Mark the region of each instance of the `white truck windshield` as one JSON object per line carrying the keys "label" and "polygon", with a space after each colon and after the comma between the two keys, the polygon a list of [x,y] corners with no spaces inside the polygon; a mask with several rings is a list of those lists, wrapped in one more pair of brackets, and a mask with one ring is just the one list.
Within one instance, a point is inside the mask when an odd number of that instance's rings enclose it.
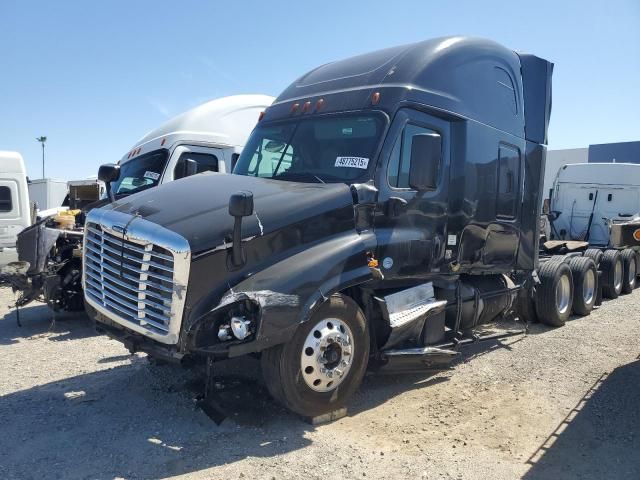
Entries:
{"label": "white truck windshield", "polygon": [[122,164],[120,170],[120,175],[118,180],[113,182],[111,186],[115,195],[122,194],[131,194],[158,185],[163,172],[165,168],[168,157],[168,153],[166,149],[161,149],[146,154]]}

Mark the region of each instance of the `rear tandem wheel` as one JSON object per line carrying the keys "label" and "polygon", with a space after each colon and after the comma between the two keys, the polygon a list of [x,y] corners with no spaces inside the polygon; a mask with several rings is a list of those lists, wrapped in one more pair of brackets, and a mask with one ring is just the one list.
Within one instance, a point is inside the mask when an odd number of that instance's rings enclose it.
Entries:
{"label": "rear tandem wheel", "polygon": [[621,252],[621,256],[623,265],[623,272],[622,293],[627,294],[632,292],[636,285],[638,269],[637,258],[635,251],[631,249],[626,249]]}
{"label": "rear tandem wheel", "polygon": [[598,273],[593,258],[586,257],[571,257],[568,262],[572,274],[574,287],[573,303],[572,304],[574,313],[580,315],[585,316],[590,314],[596,302]]}
{"label": "rear tandem wheel", "polygon": [[536,288],[535,301],[537,315],[541,322],[547,325],[557,327],[563,326],[570,315],[573,301],[573,279],[571,271],[567,263],[556,261],[549,261],[542,264],[538,272],[540,283]]}
{"label": "rear tandem wheel", "polygon": [[611,299],[616,299],[622,291],[623,287],[624,268],[622,259],[618,250],[608,249],[603,254],[599,269],[602,271],[602,283],[603,297]]}

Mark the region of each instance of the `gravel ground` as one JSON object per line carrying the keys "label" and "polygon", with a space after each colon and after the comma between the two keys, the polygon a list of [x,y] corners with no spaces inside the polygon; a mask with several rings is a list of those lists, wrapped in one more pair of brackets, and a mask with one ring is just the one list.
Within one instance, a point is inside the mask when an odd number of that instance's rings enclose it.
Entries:
{"label": "gravel ground", "polygon": [[220,402],[229,416],[219,427],[193,404],[197,386],[193,374],[178,367],[151,365],[143,355],[130,355],[119,343],[95,334],[84,315],[60,315],[53,324],[51,313],[41,304],[22,309],[23,328],[18,328],[8,305],[14,298],[10,290],[0,288],[0,478],[9,479],[221,478],[295,479],[304,478],[490,478],[495,479],[640,478],[640,346],[640,290],[603,305],[589,317],[576,319],[555,330],[535,324],[528,335],[472,347],[452,370],[436,374],[368,375],[346,418],[315,428],[271,402],[260,383],[254,359],[220,364]]}

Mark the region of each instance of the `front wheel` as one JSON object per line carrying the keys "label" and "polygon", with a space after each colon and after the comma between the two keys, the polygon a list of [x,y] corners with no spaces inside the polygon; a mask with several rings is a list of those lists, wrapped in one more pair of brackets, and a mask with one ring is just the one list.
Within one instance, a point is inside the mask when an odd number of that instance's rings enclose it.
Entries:
{"label": "front wheel", "polygon": [[261,358],[263,374],[267,387],[273,397],[287,408],[303,416],[312,417],[332,412],[344,406],[360,385],[366,369],[369,353],[369,338],[364,315],[356,303],[350,298],[336,293],[317,309],[308,321],[300,325],[293,338],[287,343],[264,351]]}

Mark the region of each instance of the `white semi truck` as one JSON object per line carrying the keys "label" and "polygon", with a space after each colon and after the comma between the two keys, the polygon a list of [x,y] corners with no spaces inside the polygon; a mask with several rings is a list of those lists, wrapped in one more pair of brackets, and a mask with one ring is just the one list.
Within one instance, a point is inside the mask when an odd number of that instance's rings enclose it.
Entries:
{"label": "white semi truck", "polygon": [[256,94],[228,96],[205,103],[174,118],[147,134],[134,145],[119,161],[119,177],[111,182],[111,189],[115,197],[132,193],[185,177],[191,174],[207,171],[230,173],[252,129],[255,125],[261,112],[273,103],[274,97]]}
{"label": "white semi truck", "polygon": [[19,152],[5,151],[0,151],[0,251],[9,248],[15,248],[18,233],[30,225],[29,193],[27,185],[25,164]]}
{"label": "white semi truck", "polygon": [[553,224],[554,229],[553,236],[559,239],[581,240],[588,241],[591,245],[612,246],[610,234],[611,226],[616,223],[627,222],[640,213],[640,164],[622,163],[578,163],[563,166],[559,171],[554,182],[551,200],[551,211],[561,212]]}

